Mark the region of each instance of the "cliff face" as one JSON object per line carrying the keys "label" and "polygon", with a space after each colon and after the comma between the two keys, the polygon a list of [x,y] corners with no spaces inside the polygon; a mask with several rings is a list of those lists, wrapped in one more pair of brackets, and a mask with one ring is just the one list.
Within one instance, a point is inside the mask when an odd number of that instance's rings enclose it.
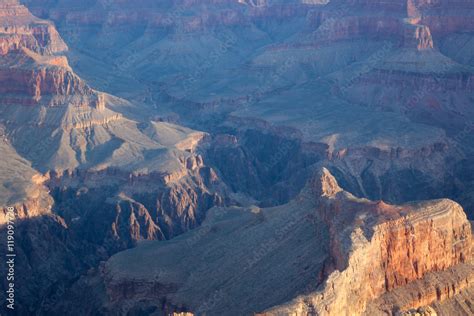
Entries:
{"label": "cliff face", "polygon": [[[46,215],[51,215],[53,200],[46,192],[46,188],[42,187],[43,188],[37,188],[37,192],[34,193],[30,191],[28,194],[27,198],[20,202],[8,204],[8,207],[3,207],[0,213],[0,225],[2,225],[2,229],[9,221],[17,221],[25,220],[33,218],[37,218]],[[12,211],[9,210],[10,207]]]}
{"label": "cliff face", "polygon": [[427,273],[424,278],[395,289],[384,294],[369,304],[364,314],[369,315],[384,313],[389,315],[396,314],[399,310],[403,310],[402,315],[416,315],[417,312],[423,315],[465,314],[472,313],[473,273],[473,259],[472,256],[466,263],[460,264],[438,273]]}
{"label": "cliff face", "polygon": [[[386,293],[432,274],[470,262],[471,258],[471,227],[461,207],[452,201],[444,200],[409,204],[402,206],[394,206],[379,202],[372,202],[357,199],[340,189],[334,179],[326,170],[316,179],[315,194],[323,196],[317,206],[330,229],[330,264],[326,267],[327,279],[319,292],[299,298],[288,304],[269,310],[266,315],[293,313],[306,314],[312,310],[322,315],[363,314],[368,303]],[[435,297],[424,292],[417,300],[418,305],[413,301],[411,306],[398,306],[402,308],[420,307],[444,299],[442,293]]]}
{"label": "cliff face", "polygon": [[[134,246],[139,240],[160,240],[172,238],[200,225],[208,209],[225,203],[224,191],[219,189],[220,181],[215,175],[213,170],[205,166],[200,166],[168,183],[165,175],[156,174],[132,176],[125,172],[119,170],[103,172],[95,172],[77,173],[50,178],[48,183],[56,202],[56,206],[61,215],[67,222],[90,239],[105,244],[119,243],[124,248]],[[90,211],[90,209],[100,209],[100,214]],[[95,232],[90,227],[97,227]]]}
{"label": "cliff face", "polygon": [[[215,27],[223,27],[246,26],[253,21],[264,21],[268,18],[279,19],[292,18],[296,16],[304,16],[308,10],[312,8],[312,5],[297,1],[285,4],[281,3],[268,3],[249,1],[249,2],[234,0],[217,1],[213,0],[207,1],[193,1],[171,0],[163,1],[159,4],[150,0],[136,2],[132,5],[126,1],[121,2],[115,1],[106,5],[95,2],[104,10],[98,13],[96,5],[95,10],[90,10],[91,6],[77,7],[73,10],[59,6],[55,8],[51,8],[37,1],[25,1],[35,14],[55,20],[66,20],[70,23],[80,25],[106,25],[110,27],[121,27],[125,25],[135,26],[145,24],[150,28],[167,29],[178,28],[183,31],[192,32],[208,30]],[[190,12],[193,14],[185,14]]]}
{"label": "cliff face", "polygon": [[59,67],[54,68],[43,68],[35,70],[31,69],[19,69],[15,71],[5,68],[0,70],[0,80],[2,84],[0,91],[3,95],[17,96],[19,98],[24,96],[26,100],[30,99],[33,104],[37,104],[44,96],[60,95],[64,96],[76,93],[85,94],[92,94],[92,90],[81,80],[74,74],[67,69]]}
{"label": "cliff face", "polygon": [[[42,97],[77,95],[91,95],[96,93],[72,71],[65,56],[61,56],[68,48],[61,38],[51,22],[41,20],[33,16],[26,7],[13,2],[0,5],[0,23],[2,27],[0,31],[0,54],[2,58],[0,64],[0,77],[2,100],[2,104],[37,105]],[[47,101],[42,103],[47,104]]]}
{"label": "cliff face", "polygon": [[[445,116],[468,115],[469,110],[463,105],[469,102],[463,99],[472,89],[472,69],[450,59],[454,55],[444,56],[438,50],[446,37],[458,32],[472,33],[472,18],[474,11],[472,4],[465,1],[438,1],[434,2],[414,1],[399,1],[389,4],[379,3],[351,2],[351,10],[341,10],[344,0],[328,6],[332,10],[323,10],[318,21],[320,28],[328,28],[332,32],[321,32],[324,40],[335,41],[348,40],[360,37],[393,40],[400,49],[372,56],[370,68],[355,75],[356,79],[345,87],[344,96],[349,102],[381,107],[410,114],[414,121],[421,121],[421,115],[434,117],[423,121],[435,125],[442,124],[437,117]],[[386,13],[386,6],[398,4],[400,8],[395,15]],[[454,92],[461,98],[453,104],[444,97]],[[380,82],[385,88],[382,96],[375,87]],[[364,101],[358,94],[363,91],[369,98]],[[459,126],[459,122],[449,124]],[[419,109],[425,106],[430,110]],[[418,110],[425,113],[412,113]],[[333,29],[339,30],[335,35]],[[459,106],[464,108],[452,109]],[[392,98],[396,98],[394,103]]]}
{"label": "cliff face", "polygon": [[[325,39],[334,41],[362,37],[383,38],[393,40],[398,40],[407,45],[407,40],[419,43],[418,49],[433,48],[432,31],[436,37],[463,30],[471,30],[472,26],[469,18],[464,14],[458,14],[462,11],[468,12],[472,11],[472,5],[464,2],[437,4],[409,0],[405,1],[380,2],[376,1],[332,1],[328,6],[328,10],[321,10],[315,17],[314,24],[329,30],[325,34]],[[413,48],[418,45],[409,45]]]}
{"label": "cliff face", "polygon": [[[306,314],[389,313],[432,305],[437,312],[470,295],[472,274],[468,224],[459,205],[448,200],[403,204],[410,200],[450,197],[472,206],[472,156],[464,156],[470,150],[473,82],[469,45],[473,7],[469,1],[329,1],[260,1],[209,0],[127,1],[24,0],[36,14],[54,20],[70,47],[71,67],[64,53],[67,48],[52,23],[33,17],[24,6],[9,0],[0,5],[0,124],[3,140],[0,150],[9,163],[0,163],[0,206],[14,205],[22,237],[18,246],[26,272],[20,301],[26,309],[63,314],[74,308],[86,315],[102,310],[111,314],[178,312],[251,314],[259,311]],[[384,200],[392,204],[359,199],[341,189],[327,171],[307,188],[303,188],[314,166],[327,166],[349,193],[374,200]],[[128,98],[131,102],[99,92],[93,87]],[[99,261],[121,252],[99,268]],[[301,190],[312,189],[310,197],[302,197]],[[0,215],[0,223],[5,221],[5,209]],[[38,280],[30,285],[26,277]],[[218,207],[229,204],[243,207]],[[139,245],[136,250],[120,252]]]}
{"label": "cliff face", "polygon": [[[203,312],[210,315],[241,313],[260,310],[262,315],[305,315],[313,313],[320,315],[369,315],[382,311],[390,315],[400,311],[436,306],[470,288],[473,278],[471,227],[461,207],[450,199],[411,203],[399,206],[357,198],[340,188],[332,175],[324,169],[308,183],[307,190],[290,203],[272,209],[232,209],[220,208],[212,210],[201,228],[187,233],[172,242],[150,243],[115,255],[105,265],[73,287],[71,301],[76,301],[81,292],[87,291],[87,284],[101,285],[103,299],[95,308],[104,308],[110,313],[117,311],[145,310],[170,313],[189,312],[197,315]],[[186,264],[188,258],[199,258],[196,254],[202,252],[203,259],[195,259],[193,267]],[[241,236],[238,245],[232,242],[236,236]],[[269,270],[269,266],[275,267],[276,263],[282,268]],[[293,301],[285,303],[288,296],[294,297]],[[260,249],[254,247],[255,241],[261,245]],[[242,294],[241,288],[247,288],[246,294]]]}
{"label": "cliff face", "polygon": [[67,47],[59,35],[52,23],[34,17],[25,6],[19,4],[18,1],[3,1],[0,4],[0,24],[2,27],[0,33],[2,35],[0,39],[0,55],[5,55],[11,50],[19,50],[22,46],[38,53],[58,53],[67,50]]}
{"label": "cliff face", "polygon": [[1,86],[0,91],[3,104],[35,105],[45,95],[67,95],[77,93],[86,93],[85,89],[89,89],[88,94],[92,93],[91,89],[74,74],[69,67],[66,57],[57,55],[64,52],[68,49],[51,22],[41,20],[31,15],[27,8],[14,2],[8,3],[1,3],[0,8],[0,25],[2,25],[0,32],[0,53],[2,57],[0,63],[0,80]]}
{"label": "cliff face", "polygon": [[474,31],[474,24],[472,20],[472,11],[474,7],[472,2],[466,0],[453,2],[448,0],[443,0],[439,1],[415,1],[420,8],[421,14],[421,23],[427,25],[432,29],[433,33],[440,37],[446,36],[451,33],[460,32],[470,32]]}
{"label": "cliff face", "polygon": [[208,167],[198,150],[205,137],[203,133],[172,124],[152,121],[140,122],[131,119],[111,108],[134,107],[126,101],[94,90],[72,70],[64,53],[67,48],[51,23],[32,16],[26,8],[15,1],[2,1],[0,5],[0,128],[1,132],[0,149],[3,158],[0,164],[0,232],[6,233],[8,219],[13,216],[17,237],[16,251],[19,258],[17,269],[24,271],[18,281],[17,303],[20,314],[41,310],[46,313],[70,284],[87,270],[117,251],[127,249],[142,240],[161,240],[171,238],[197,226],[202,222],[208,209],[224,203],[225,188],[212,168]]}
{"label": "cliff face", "polygon": [[[23,286],[16,293],[17,302],[21,303],[20,311],[39,310],[45,313],[51,312],[73,282],[89,269],[94,267],[114,253],[136,246],[138,242],[145,240],[163,240],[172,238],[200,225],[209,209],[226,201],[212,186],[219,180],[203,176],[212,171],[197,167],[194,178],[179,180],[168,186],[157,185],[156,183],[165,183],[163,177],[157,176],[151,181],[138,177],[133,178],[133,184],[126,180],[115,179],[117,175],[108,174],[106,180],[103,175],[88,174],[89,181],[79,175],[68,176],[47,180],[42,184],[48,186],[51,191],[49,195],[44,192],[36,196],[30,191],[26,199],[19,203],[12,204],[15,224],[16,243],[15,248],[19,259],[17,269],[24,271],[16,281]],[[0,213],[0,234],[6,234],[6,223],[11,216],[6,207]]]}

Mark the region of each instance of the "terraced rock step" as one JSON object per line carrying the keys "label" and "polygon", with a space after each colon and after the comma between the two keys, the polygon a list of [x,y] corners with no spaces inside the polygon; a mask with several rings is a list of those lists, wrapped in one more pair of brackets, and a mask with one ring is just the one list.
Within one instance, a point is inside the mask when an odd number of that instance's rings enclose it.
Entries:
{"label": "terraced rock step", "polygon": [[462,209],[457,203],[447,200],[420,202],[397,206],[357,198],[340,188],[332,175],[324,168],[309,184],[303,195],[286,205],[268,209],[250,208],[217,208],[211,211],[202,227],[167,242],[150,242],[113,256],[96,276],[106,289],[106,300],[100,305],[111,313],[120,310],[147,310],[157,312],[188,312],[198,314],[205,312],[210,315],[260,312],[264,315],[280,315],[316,313],[322,315],[361,314],[386,311],[390,313],[442,302],[470,289],[473,277],[471,227]]}
{"label": "terraced rock step", "polygon": [[6,206],[13,206],[17,220],[18,271],[18,313],[102,315],[133,314],[285,315],[408,314],[472,315],[472,257],[470,225],[459,202],[472,220],[474,201],[473,107],[474,61],[472,57],[474,7],[471,0],[320,0],[122,0],[118,1],[36,0],[0,0],[0,158],[0,225],[6,221]]}

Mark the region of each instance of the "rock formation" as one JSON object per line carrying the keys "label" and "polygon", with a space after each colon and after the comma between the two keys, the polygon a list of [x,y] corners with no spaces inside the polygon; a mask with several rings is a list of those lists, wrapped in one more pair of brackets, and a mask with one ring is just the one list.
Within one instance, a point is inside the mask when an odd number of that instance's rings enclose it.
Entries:
{"label": "rock formation", "polygon": [[20,5],[18,1],[13,0],[11,1],[3,1],[0,4],[0,14],[2,30],[1,29],[2,38],[0,41],[0,55],[6,55],[10,51],[14,51],[26,48],[38,53],[57,53],[67,51],[67,46],[60,37],[53,24],[47,21],[41,20],[33,16],[25,6]]}
{"label": "rock formation", "polygon": [[[271,309],[264,314],[272,315],[289,314],[295,311],[299,314],[305,314],[314,310],[319,315],[361,314],[365,311],[368,303],[386,293],[390,293],[396,289],[422,279],[427,275],[446,270],[459,265],[469,264],[465,268],[468,278],[472,278],[471,251],[471,227],[461,207],[452,201],[444,200],[414,203],[401,206],[394,206],[381,202],[370,202],[356,199],[339,188],[335,179],[325,169],[317,179],[316,193],[324,197],[318,204],[323,217],[328,224],[330,235],[330,265],[327,269],[328,277],[320,292],[301,297],[285,305]],[[424,296],[412,301],[413,306],[398,306],[400,308],[419,307],[444,300],[444,296],[440,294],[434,297],[424,292]],[[398,307],[394,305],[388,312],[392,312]]]}
{"label": "rock formation", "polygon": [[[33,0],[0,0],[0,151],[6,162],[0,161],[0,223],[5,224],[8,205],[13,207],[18,223],[18,249],[23,271],[18,299],[22,314],[64,314],[73,309],[79,314],[148,314],[152,313],[201,314],[357,314],[472,314],[472,269],[469,225],[460,206],[448,198],[460,203],[472,220],[474,201],[474,145],[472,117],[474,7],[469,0],[401,0],[265,1],[213,0],[119,1]],[[305,188],[315,169],[328,168]]]}
{"label": "rock formation", "polygon": [[[109,313],[130,311],[206,313],[210,315],[260,312],[264,315],[305,315],[315,313],[319,315],[369,314],[379,311],[390,314],[431,306],[437,311],[445,300],[472,287],[473,278],[471,227],[461,207],[455,202],[448,200],[416,202],[398,206],[357,198],[340,188],[332,175],[325,168],[309,182],[302,196],[286,205],[271,209],[250,208],[246,209],[214,209],[201,227],[170,242],[151,242],[113,256],[99,271],[75,286],[71,301],[75,301],[88,283],[104,287],[106,299],[97,308],[105,308]],[[288,297],[295,297],[292,301],[284,303]]]}
{"label": "rock formation", "polygon": [[[48,311],[41,303],[64,290],[71,281],[115,252],[135,245],[138,241],[170,238],[199,225],[208,209],[224,202],[222,185],[212,169],[206,165],[198,151],[207,134],[165,122],[133,120],[112,108],[133,107],[131,103],[95,90],[72,70],[64,53],[67,49],[52,23],[32,16],[27,8],[14,1],[2,1],[0,7],[1,40],[0,79],[0,120],[2,135],[0,150],[4,159],[0,165],[1,184],[0,201],[0,222],[3,235],[12,208],[18,235],[16,249],[20,260],[17,269],[23,271],[17,296],[20,313],[26,313],[36,310]],[[30,278],[35,282],[26,282]]]}

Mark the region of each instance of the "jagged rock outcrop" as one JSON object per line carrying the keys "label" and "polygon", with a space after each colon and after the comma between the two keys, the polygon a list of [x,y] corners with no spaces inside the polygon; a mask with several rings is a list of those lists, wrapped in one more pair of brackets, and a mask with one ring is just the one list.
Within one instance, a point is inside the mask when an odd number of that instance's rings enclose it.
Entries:
{"label": "jagged rock outcrop", "polygon": [[65,51],[68,48],[59,35],[52,23],[34,17],[27,8],[19,3],[19,1],[2,1],[0,4],[0,25],[2,26],[0,32],[1,36],[0,41],[0,55],[5,55],[12,51],[16,51],[23,47],[27,48],[38,53],[56,53]]}
{"label": "jagged rock outcrop", "polygon": [[50,105],[49,100],[40,100],[44,98],[78,95],[86,95],[103,100],[91,105],[97,108],[104,107],[103,97],[92,89],[72,71],[65,56],[58,55],[68,49],[51,22],[41,20],[31,15],[27,8],[13,1],[0,5],[0,24],[4,26],[1,29],[0,51],[2,56],[0,63],[0,91],[2,104],[35,105]]}
{"label": "jagged rock outcrop", "polygon": [[[12,101],[15,97],[21,100],[22,96],[26,99],[31,99],[32,103],[38,103],[42,97],[46,97],[54,95],[60,95],[65,96],[75,94],[93,94],[93,90],[89,87],[68,68],[59,66],[57,67],[39,67],[36,69],[29,67],[19,68],[13,69],[9,67],[3,67],[0,71],[0,81],[2,84],[0,91],[4,103],[11,103],[8,99],[9,97]],[[19,62],[15,64],[19,67]]]}
{"label": "jagged rock outcrop", "polygon": [[0,117],[1,131],[0,150],[3,159],[0,165],[0,232],[6,233],[6,224],[13,215],[17,237],[16,250],[19,259],[16,268],[22,271],[22,276],[18,278],[17,306],[20,314],[35,312],[47,313],[74,280],[115,252],[131,247],[142,240],[160,240],[171,238],[197,226],[202,222],[208,209],[225,203],[225,187],[197,151],[207,134],[165,122],[136,121],[111,108],[134,108],[129,102],[94,90],[73,71],[63,53],[67,48],[56,31],[52,23],[33,17],[26,8],[15,1],[1,1],[0,6],[0,47]]}
{"label": "jagged rock outcrop", "polygon": [[434,48],[434,44],[430,29],[427,26],[423,25],[412,24],[408,23],[405,27],[406,27],[405,35],[403,45],[408,48],[415,48],[419,51],[423,50],[432,49]]}
{"label": "jagged rock outcrop", "polygon": [[[18,309],[25,313],[32,310],[48,313],[59,303],[58,301],[77,278],[116,252],[135,246],[139,242],[145,240],[162,240],[174,237],[200,225],[209,208],[225,203],[223,198],[211,188],[212,183],[199,178],[199,173],[206,174],[204,168],[196,170],[196,179],[183,179],[167,187],[156,185],[138,177],[133,180],[134,193],[129,192],[133,199],[120,192],[130,183],[114,180],[112,174],[105,179],[101,176],[88,175],[91,182],[101,179],[106,183],[91,185],[87,180],[64,176],[53,181],[48,179],[46,183],[51,190],[50,196],[35,198],[31,194],[28,199],[14,207],[15,233],[21,237],[16,238],[16,253],[21,260],[17,265],[23,272],[16,282],[23,285],[17,292],[17,302],[22,305]],[[0,220],[8,220],[9,213],[5,207],[0,214]],[[3,236],[6,226],[1,226],[0,231]],[[83,184],[76,189],[74,182]],[[164,184],[162,177],[155,180]],[[28,278],[35,282],[27,282]]]}
{"label": "jagged rock outcrop", "polygon": [[[473,275],[471,247],[471,226],[462,209],[457,203],[447,200],[416,202],[398,206],[358,198],[341,189],[332,175],[324,168],[308,185],[303,194],[289,204],[270,209],[252,207],[247,210],[219,208],[211,211],[203,226],[171,242],[151,243],[115,255],[89,279],[101,284],[103,298],[100,306],[110,313],[137,311],[206,313],[210,315],[260,312],[264,315],[304,315],[315,313],[322,315],[360,315],[375,308],[390,312],[421,308],[426,305],[442,302],[453,295],[451,288],[457,293],[468,286]],[[400,289],[404,289],[407,300],[389,300]],[[86,282],[75,284],[73,296],[87,289]],[[405,289],[419,289],[419,283],[424,284],[426,291],[415,291]],[[293,295],[294,300],[285,304],[282,300]],[[188,258],[193,258],[193,266],[186,264]],[[457,280],[453,288],[449,280]],[[447,295],[442,289],[446,283]],[[238,238],[240,243],[231,242]]]}
{"label": "jagged rock outcrop", "polygon": [[[277,313],[288,311],[345,313],[349,300],[356,313],[416,311],[422,313],[441,310],[470,295],[471,266],[465,244],[469,238],[465,218],[458,205],[448,200],[404,205],[408,199],[455,197],[469,202],[471,158],[462,156],[471,147],[466,120],[471,116],[472,64],[463,41],[470,38],[472,7],[469,1],[329,1],[271,1],[198,0],[147,1],[24,1],[36,13],[55,21],[72,49],[72,64],[86,81],[74,73],[63,53],[67,48],[50,22],[33,18],[23,5],[7,0],[0,7],[0,111],[0,116],[9,144],[9,161],[23,161],[13,185],[2,178],[1,195],[25,220],[20,251],[39,250],[23,261],[33,268],[26,276],[39,280],[20,295],[24,308],[64,314],[72,309],[86,315],[100,310],[111,314],[165,312],[232,314]],[[341,189],[327,172],[314,183],[310,201],[295,200],[314,163],[329,167],[345,189],[357,195],[390,201],[392,205],[358,199]],[[129,252],[121,253],[97,269],[98,262],[143,240],[151,241]],[[92,86],[130,99],[132,103],[94,90]],[[260,206],[211,209],[229,203]],[[49,259],[40,254],[59,244]],[[268,209],[259,208],[284,202],[289,204]],[[241,289],[256,289],[248,297]],[[71,272],[66,271],[64,262],[71,262]],[[177,237],[173,242],[152,242]]]}
{"label": "jagged rock outcrop", "polygon": [[[329,227],[330,237],[330,265],[326,267],[328,277],[320,291],[297,299],[288,304],[269,310],[265,315],[280,315],[294,313],[301,315],[314,311],[319,315],[362,314],[366,308],[368,302],[391,290],[422,278],[427,274],[446,270],[452,267],[469,262],[471,257],[471,227],[461,207],[452,201],[444,200],[409,204],[401,206],[394,206],[379,202],[371,202],[357,199],[338,188],[337,181],[324,169],[322,174],[316,178],[315,193],[323,197],[317,205]],[[426,296],[427,303],[432,303],[435,299]],[[443,300],[440,294],[437,299]]]}
{"label": "jagged rock outcrop", "polygon": [[[440,176],[442,187],[451,187],[450,192],[435,194],[431,197],[450,197],[462,202],[471,217],[472,203],[468,202],[470,194],[454,185],[460,175],[453,167],[465,155],[470,156],[472,138],[468,130],[472,130],[468,117],[472,117],[471,95],[474,71],[470,64],[469,58],[457,57],[466,55],[462,47],[469,47],[470,37],[472,33],[471,22],[466,21],[466,17],[473,21],[474,11],[472,5],[464,1],[440,1],[434,2],[412,1],[398,1],[387,3],[355,1],[347,11],[340,7],[345,1],[329,4],[330,10],[322,10],[316,24],[322,30],[318,36],[320,42],[332,46],[363,38],[364,42],[384,41],[379,50],[375,51],[363,62],[355,62],[351,67],[333,73],[329,76],[334,80],[333,92],[349,103],[386,112],[400,114],[413,122],[434,126],[443,129],[449,139],[445,145],[447,158],[428,159],[432,162],[439,161],[440,171],[431,170],[430,175]],[[396,178],[388,175],[380,177],[365,174],[370,186],[383,187],[393,195],[401,195],[391,185],[387,185],[387,180]],[[425,197],[419,196],[392,200],[383,194],[370,195],[369,190],[357,192],[352,185],[351,190],[359,195],[374,198],[382,198],[397,202]],[[360,174],[356,165],[354,173],[346,168],[344,178],[359,178]],[[388,11],[386,6],[392,6],[397,3],[401,4],[399,9]],[[346,21],[357,21],[352,23],[358,27],[346,28]],[[462,27],[464,36],[458,37],[454,32],[460,32]],[[433,144],[420,151],[439,146]],[[365,165],[374,168],[371,161]],[[348,182],[362,182],[353,179]],[[425,166],[434,166],[430,163]]]}
{"label": "jagged rock outcrop", "polygon": [[[320,40],[333,41],[347,40],[361,37],[365,38],[398,40],[401,46],[416,48],[420,50],[433,48],[434,45],[431,33],[431,27],[435,27],[435,32],[438,32],[439,25],[445,22],[431,21],[429,17],[425,18],[425,11],[430,10],[430,5],[424,5],[418,1],[407,0],[389,1],[332,1],[328,6],[328,10],[321,10],[318,14],[314,15],[313,23],[322,29],[317,33]],[[437,17],[442,19],[445,13],[441,11],[437,11]],[[460,24],[463,23],[461,18],[457,18],[452,18]],[[457,8],[463,6],[449,4]],[[452,28],[449,32],[456,32]],[[471,23],[464,23],[465,26]]]}

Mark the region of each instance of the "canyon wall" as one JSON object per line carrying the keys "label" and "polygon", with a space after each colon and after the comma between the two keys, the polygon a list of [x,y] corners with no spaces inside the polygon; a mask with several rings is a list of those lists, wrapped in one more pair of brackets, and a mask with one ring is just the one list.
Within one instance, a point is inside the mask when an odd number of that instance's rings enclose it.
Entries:
{"label": "canyon wall", "polygon": [[[471,287],[473,274],[471,225],[462,209],[457,203],[445,199],[394,205],[357,198],[340,188],[335,178],[325,169],[315,175],[295,201],[273,208],[215,208],[202,226],[170,242],[151,242],[116,255],[74,285],[68,300],[76,302],[93,286],[101,297],[94,308],[104,308],[108,313],[123,312],[188,313],[198,315],[203,312],[210,315],[257,312],[258,315],[311,315],[376,315],[380,314],[395,315],[413,310],[439,310],[440,306]],[[196,260],[191,267],[185,262],[203,250],[206,260]],[[267,268],[277,264],[284,272],[279,279]],[[241,236],[239,244],[230,245],[236,236]],[[255,240],[260,242],[261,248],[253,249]],[[295,297],[292,301],[284,303],[288,296]],[[274,290],[277,283],[281,286],[278,292]],[[64,303],[59,310],[66,308],[69,303]],[[299,290],[293,291],[295,284],[300,286]],[[215,284],[224,284],[216,290]],[[242,294],[242,287],[249,289]]]}
{"label": "canyon wall", "polygon": [[1,138],[0,149],[5,160],[0,163],[1,192],[0,233],[6,234],[8,221],[13,218],[16,237],[15,249],[18,259],[17,270],[22,272],[18,279],[17,304],[19,313],[43,312],[48,313],[57,300],[75,280],[115,252],[135,246],[139,241],[169,239],[200,225],[208,209],[225,203],[225,186],[197,152],[206,134],[163,122],[149,122],[144,125],[110,108],[121,105],[132,106],[127,101],[96,91],[73,71],[64,52],[68,49],[51,23],[32,16],[26,8],[15,1],[2,1],[0,7],[0,52],[0,116]]}
{"label": "canyon wall", "polygon": [[[427,275],[471,262],[471,227],[461,207],[452,201],[444,200],[415,203],[399,206],[388,205],[383,202],[370,202],[358,199],[340,189],[335,180],[327,171],[323,171],[314,181],[315,194],[322,196],[317,208],[328,224],[331,238],[329,265],[326,267],[327,279],[319,292],[298,298],[286,305],[269,310],[265,315],[279,315],[292,313],[305,314],[314,311],[319,315],[363,314],[369,302],[384,294],[423,278]],[[418,298],[418,306],[400,306],[406,308],[419,307],[443,300],[443,296],[432,297],[425,293],[424,300]]]}
{"label": "canyon wall", "polygon": [[[470,37],[473,6],[467,1],[330,1],[295,1],[291,2],[214,0],[208,1],[23,1],[37,15],[54,20],[71,48],[66,58],[67,47],[52,23],[34,17],[16,1],[8,0],[0,4],[0,125],[3,130],[1,150],[15,168],[0,163],[2,207],[13,204],[18,221],[18,250],[26,272],[19,282],[27,284],[19,294],[23,314],[34,312],[65,314],[73,306],[85,314],[101,310],[107,313],[199,313],[338,314],[382,312],[390,314],[431,305],[436,311],[469,294],[472,277],[469,222],[459,205],[447,199],[405,204],[410,200],[428,200],[446,197],[458,198],[472,217],[471,166],[470,147],[473,77],[467,54],[443,54],[439,47],[449,36]],[[326,170],[309,185],[310,197],[301,197],[313,170],[325,165],[339,181],[343,191]],[[97,86],[126,97],[128,101],[96,90]],[[260,287],[246,297],[241,289],[254,289]],[[0,215],[0,223],[5,223],[5,208]],[[8,176],[15,173],[14,184]]]}

